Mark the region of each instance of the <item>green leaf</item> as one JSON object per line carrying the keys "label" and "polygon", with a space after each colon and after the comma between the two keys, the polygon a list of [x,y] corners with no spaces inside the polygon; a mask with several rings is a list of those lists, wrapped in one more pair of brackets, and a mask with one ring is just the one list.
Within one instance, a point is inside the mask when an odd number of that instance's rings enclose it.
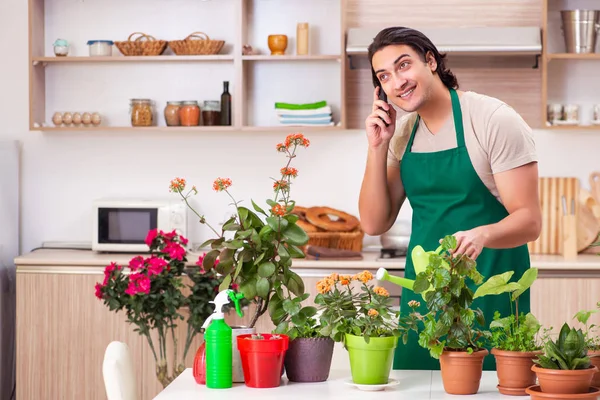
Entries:
{"label": "green leaf", "polygon": [[266,262],[261,264],[260,264],[258,268],[258,275],[263,278],[267,278],[272,276],[275,272],[277,267],[274,263],[270,262]]}
{"label": "green leaf", "polygon": [[242,283],[239,288],[242,293],[244,294],[244,298],[250,300],[254,299],[257,295],[256,284],[256,280],[253,278]]}
{"label": "green leaf", "polygon": [[237,231],[243,228],[238,223],[232,222],[233,223],[225,224],[222,229],[225,231]]}
{"label": "green leaf", "polygon": [[246,229],[248,230],[238,231],[237,233],[237,237],[241,239],[246,239],[250,237],[254,231],[254,229]]}
{"label": "green leaf", "polygon": [[413,287],[413,291],[418,294],[423,292],[427,290],[429,288],[430,284],[426,274],[424,273],[420,273],[416,278]]}
{"label": "green leaf", "polygon": [[451,278],[450,271],[442,268],[437,270],[436,270],[433,276],[433,285],[435,289],[443,288],[449,285],[451,280]]}
{"label": "green leaf", "polygon": [[513,302],[523,293],[528,289],[529,289],[534,282],[537,278],[538,272],[537,268],[530,268],[525,271],[517,283],[520,285],[520,288],[513,292],[512,297]]}
{"label": "green leaf", "polygon": [[[289,214],[283,217],[291,224],[295,224],[299,219],[299,216],[295,214]],[[291,212],[291,210],[288,211]]]}
{"label": "green leaf", "polygon": [[307,307],[302,308],[300,312],[302,314],[306,317],[308,318],[312,317],[317,314],[317,310],[315,307],[311,306],[307,306]]}
{"label": "green leaf", "polygon": [[473,299],[487,295],[496,295],[507,292],[519,289],[520,286],[516,283],[507,284],[514,273],[514,271],[507,271],[507,272],[493,276],[480,286],[478,288],[475,293]]}
{"label": "green leaf", "polygon": [[276,328],[274,333],[279,334],[284,334],[287,332],[288,328],[288,322],[286,321],[282,322],[276,327]]}
{"label": "green leaf", "polygon": [[293,258],[305,258],[306,255],[305,254],[300,248],[294,245],[292,245],[288,243],[288,245],[287,249],[290,257]]}
{"label": "green leaf", "polygon": [[309,239],[308,234],[304,230],[294,223],[289,223],[285,229],[282,233],[288,243],[294,245],[298,246],[302,246],[308,243]]}
{"label": "green leaf", "polygon": [[475,317],[475,313],[470,309],[462,309],[460,313],[460,317],[462,321],[465,325],[470,326],[474,321]]}
{"label": "green leaf", "polygon": [[301,313],[299,313],[291,317],[291,319],[292,323],[297,326],[301,326],[307,323],[307,317]]}
{"label": "green leaf", "polygon": [[219,250],[210,250],[205,256],[202,263],[202,266],[205,271],[210,271],[213,267],[215,263],[218,256],[219,256],[220,252]]}
{"label": "green leaf", "polygon": [[251,199],[251,203],[255,211],[256,211],[266,216],[268,216],[268,214],[252,200]]}
{"label": "green leaf", "polygon": [[209,239],[207,240],[200,245],[199,248],[203,248],[207,247],[213,243],[216,239]]}
{"label": "green leaf", "polygon": [[282,260],[285,260],[290,258],[290,254],[289,253],[285,247],[283,243],[279,243],[277,250],[278,253]]}
{"label": "green leaf", "polygon": [[302,296],[305,292],[305,288],[304,283],[301,277],[295,273],[290,271],[290,275],[289,280],[286,286],[294,295],[298,296]]}
{"label": "green leaf", "polygon": [[286,229],[288,225],[288,221],[280,217],[271,216],[273,217],[268,217],[266,220],[269,226],[271,227],[273,231],[277,232],[281,232]]}
{"label": "green leaf", "polygon": [[237,279],[243,267],[244,263],[243,264],[243,259],[239,259],[237,264],[233,278],[233,279]]}
{"label": "green leaf", "polygon": [[457,244],[456,238],[452,235],[449,235],[444,237],[441,244],[443,249],[446,250],[454,250]]}
{"label": "green leaf", "polygon": [[231,249],[235,250],[243,247],[244,244],[242,240],[235,239],[233,240],[224,242],[224,247],[228,248],[226,249]]}
{"label": "green leaf", "polygon": [[266,202],[270,207],[273,207],[278,204],[278,203],[274,201],[271,199],[267,199]]}
{"label": "green leaf", "polygon": [[256,284],[256,291],[258,296],[264,299],[268,297],[270,290],[270,283],[268,279],[264,278],[259,278]]}
{"label": "green leaf", "polygon": [[293,316],[299,313],[301,309],[301,305],[296,303],[289,299],[285,299],[283,302],[283,309],[289,314]]}
{"label": "green leaf", "polygon": [[231,275],[226,275],[224,279],[219,286],[219,291],[222,291],[229,288],[231,281],[232,280]]}

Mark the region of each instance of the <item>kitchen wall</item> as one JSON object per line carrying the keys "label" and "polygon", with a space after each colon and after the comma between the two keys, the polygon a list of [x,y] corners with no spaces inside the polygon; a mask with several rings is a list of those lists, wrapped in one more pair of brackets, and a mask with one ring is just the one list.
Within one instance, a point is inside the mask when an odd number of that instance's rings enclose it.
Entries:
{"label": "kitchen wall", "polygon": [[[200,212],[208,216],[210,221],[219,222],[230,209],[225,195],[211,191],[211,183],[217,176],[230,177],[233,181],[232,193],[249,204],[250,197],[260,201],[271,194],[271,181],[285,161],[274,149],[275,144],[283,139],[284,134],[254,132],[206,134],[160,133],[77,132],[43,133],[28,131],[28,77],[27,2],[22,0],[1,0],[0,5],[0,47],[3,51],[0,67],[0,86],[4,92],[0,99],[0,139],[17,139],[22,141],[22,251],[26,252],[46,241],[89,241],[91,237],[90,203],[94,198],[106,196],[168,195],[168,181],[175,176],[185,177],[201,191],[196,200]],[[293,196],[300,205],[326,205],[357,214],[357,199],[365,163],[366,143],[364,131],[354,130],[345,132],[311,133],[307,135],[312,143],[309,149],[301,151],[295,162],[300,174],[293,186]],[[540,175],[577,175],[586,187],[589,172],[600,167],[598,152],[600,148],[600,130],[581,132],[535,130],[535,138],[540,158]],[[202,241],[206,231],[192,223],[192,240]],[[410,216],[410,207],[404,207],[402,217]],[[588,88],[590,97],[594,95],[593,88]]]}

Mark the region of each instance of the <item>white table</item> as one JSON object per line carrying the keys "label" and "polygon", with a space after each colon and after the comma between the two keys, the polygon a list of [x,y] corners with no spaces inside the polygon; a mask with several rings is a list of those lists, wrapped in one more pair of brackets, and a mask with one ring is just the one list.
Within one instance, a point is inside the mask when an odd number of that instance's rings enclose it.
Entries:
{"label": "white table", "polygon": [[350,372],[342,370],[332,370],[329,377],[328,381],[319,383],[301,383],[289,382],[284,376],[280,386],[276,388],[260,389],[247,387],[243,384],[235,384],[231,389],[209,389],[204,385],[198,385],[193,378],[192,371],[189,367],[153,400],[223,400],[225,396],[239,400],[279,400],[283,399],[290,400],[340,399],[349,400],[389,399],[400,400],[430,400],[468,398],[474,400],[500,400],[515,399],[515,396],[505,396],[496,391],[497,376],[495,371],[483,371],[479,393],[475,396],[462,396],[450,395],[444,392],[440,371],[417,371],[391,370],[390,378],[400,380],[398,385],[389,387],[382,391],[372,392],[362,391],[345,383],[350,377]]}

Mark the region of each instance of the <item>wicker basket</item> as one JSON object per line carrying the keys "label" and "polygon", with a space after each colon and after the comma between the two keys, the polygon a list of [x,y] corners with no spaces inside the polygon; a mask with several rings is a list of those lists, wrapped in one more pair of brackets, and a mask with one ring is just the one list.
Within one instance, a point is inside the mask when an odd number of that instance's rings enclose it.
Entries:
{"label": "wicker basket", "polygon": [[[194,32],[182,40],[169,41],[168,44],[176,55],[211,55],[218,54],[221,50],[225,42],[224,40],[211,40],[208,35],[202,32]],[[200,39],[195,41],[194,38]]]}
{"label": "wicker basket", "polygon": [[[157,56],[162,54],[166,49],[168,42],[163,40],[156,40],[153,36],[138,32],[134,32],[128,37],[127,41],[115,41],[115,45],[124,56]],[[140,35],[134,40],[131,38],[135,35]]]}
{"label": "wicker basket", "polygon": [[[362,251],[364,234],[360,227],[355,230],[350,232],[307,232],[309,237],[309,241],[307,245],[318,246],[337,249],[357,251]],[[303,249],[307,249],[305,245]]]}

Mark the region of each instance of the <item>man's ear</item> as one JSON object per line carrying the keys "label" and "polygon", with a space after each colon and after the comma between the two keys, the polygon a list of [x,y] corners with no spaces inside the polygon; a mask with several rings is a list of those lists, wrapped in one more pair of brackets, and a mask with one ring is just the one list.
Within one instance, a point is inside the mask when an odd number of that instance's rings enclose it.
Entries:
{"label": "man's ear", "polygon": [[433,54],[429,51],[427,53],[425,58],[428,65],[431,71],[434,72],[437,70],[437,63]]}

